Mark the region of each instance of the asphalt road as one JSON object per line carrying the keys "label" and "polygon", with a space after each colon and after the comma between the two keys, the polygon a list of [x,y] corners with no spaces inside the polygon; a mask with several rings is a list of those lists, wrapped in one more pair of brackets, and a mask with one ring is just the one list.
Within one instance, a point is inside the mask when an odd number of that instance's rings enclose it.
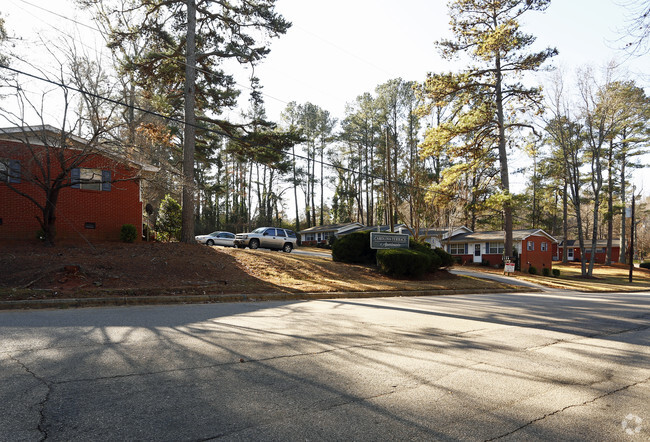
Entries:
{"label": "asphalt road", "polygon": [[0,441],[149,440],[180,441],[221,440],[285,441],[290,440],[609,440],[631,441],[650,440],[650,294],[557,294],[547,293],[197,305],[0,312]]}

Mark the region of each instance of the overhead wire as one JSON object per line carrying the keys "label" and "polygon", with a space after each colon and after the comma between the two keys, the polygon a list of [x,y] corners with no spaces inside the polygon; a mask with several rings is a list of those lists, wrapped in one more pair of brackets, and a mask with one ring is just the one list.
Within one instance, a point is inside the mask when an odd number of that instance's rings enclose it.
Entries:
{"label": "overhead wire", "polygon": [[[104,38],[104,34],[101,29],[91,26],[69,17],[57,13],[38,5],[32,3],[27,0],[17,0],[33,7],[48,13],[52,14],[76,24],[82,26],[98,33]],[[164,54],[160,54],[162,58],[169,60],[179,65],[185,66],[189,66],[184,60],[174,59]],[[288,106],[289,102],[260,91],[261,94],[265,97],[281,103]],[[51,24],[46,22],[51,27],[80,43],[87,48],[93,49],[82,42]],[[209,76],[215,75],[214,74],[194,64],[193,68],[197,71]],[[249,91],[253,91],[252,87],[236,82],[235,83],[236,85]]]}
{"label": "overhead wire", "polygon": [[[116,104],[130,108],[181,124],[186,125],[185,121],[172,117],[167,116],[95,94],[77,89],[69,85],[65,85],[51,80],[39,77],[25,72],[20,72],[23,74],[39,80],[46,81],[52,84],[92,96]],[[303,156],[299,154],[292,154],[296,157],[305,160],[350,173],[357,173],[366,177],[386,181],[384,177],[350,169],[343,166],[339,166]],[[54,15],[91,30],[98,33],[103,36],[103,31],[97,28],[74,19],[57,13],[27,0],[17,0],[35,8]],[[357,56],[348,52],[328,41],[300,27],[298,28],[311,35],[360,60],[365,61]],[[214,132],[221,136],[232,138],[231,134],[200,126],[194,124],[194,127],[209,132]],[[391,184],[395,184],[402,187],[415,188],[422,190],[429,191],[429,189],[420,187],[394,180],[390,180]],[[183,66],[189,66],[185,61],[172,58],[163,54],[163,57],[176,63]],[[284,104],[289,104],[289,102],[269,95],[261,91],[262,95]],[[95,50],[84,43],[79,41],[73,36],[55,28],[56,29],[91,50]],[[209,76],[214,74],[195,65],[194,67],[197,71]],[[236,82],[238,86],[249,90],[253,90],[252,88]],[[386,73],[386,71],[366,61],[370,65]],[[269,148],[273,150],[280,153],[278,149]],[[10,68],[0,65],[0,68]],[[107,57],[105,54],[99,54],[102,56]]]}
{"label": "overhead wire", "polygon": [[[114,104],[128,108],[169,121],[183,125],[187,125],[206,132],[211,133],[237,141],[245,141],[242,137],[235,136],[224,131],[196,124],[189,124],[183,119],[171,116],[165,115],[111,98],[107,97],[69,85],[14,68],[0,64],[0,69],[3,69],[57,86]],[[389,180],[382,176],[356,170],[350,168],[321,161],[316,158],[312,158],[299,154],[292,154],[293,157],[313,162],[333,169],[355,174],[397,185],[403,188],[408,188],[426,191],[432,191],[426,187],[416,186],[393,179]],[[276,148],[268,146],[263,147],[282,154],[286,154],[286,152]]]}

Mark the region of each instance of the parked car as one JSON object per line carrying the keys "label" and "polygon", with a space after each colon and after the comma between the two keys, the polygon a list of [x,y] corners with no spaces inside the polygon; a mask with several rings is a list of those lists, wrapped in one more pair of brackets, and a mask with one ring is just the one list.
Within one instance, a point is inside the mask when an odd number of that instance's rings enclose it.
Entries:
{"label": "parked car", "polygon": [[216,231],[206,235],[198,235],[194,237],[196,241],[201,244],[205,244],[209,246],[217,245],[230,247],[234,247],[235,234],[228,232],[220,231]]}
{"label": "parked car", "polygon": [[249,233],[237,234],[234,243],[236,247],[241,248],[249,247],[250,249],[265,248],[276,250],[280,250],[289,253],[297,246],[297,235],[292,231],[287,229],[271,227],[260,227]]}

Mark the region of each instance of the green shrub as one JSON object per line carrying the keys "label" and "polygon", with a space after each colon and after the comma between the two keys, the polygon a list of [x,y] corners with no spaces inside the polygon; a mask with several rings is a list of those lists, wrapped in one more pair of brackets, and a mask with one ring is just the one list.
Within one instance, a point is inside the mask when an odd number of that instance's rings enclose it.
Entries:
{"label": "green shrub", "polygon": [[408,277],[417,278],[422,276],[431,266],[431,257],[425,253],[409,249],[388,249],[386,250],[379,250],[376,255],[380,271],[385,274],[400,277]]}
{"label": "green shrub", "polygon": [[137,236],[137,230],[135,226],[131,224],[124,224],[121,228],[120,233],[120,237],[121,241],[128,243],[132,243],[136,240]]}
{"label": "green shrub", "polygon": [[528,271],[529,273],[530,274],[535,275],[537,274],[537,270],[534,266],[530,266]]}
{"label": "green shrub", "polygon": [[453,266],[455,264],[456,260],[452,255],[441,248],[436,248],[432,250],[439,256],[441,260],[441,264],[440,267],[444,268]]}
{"label": "green shrub", "polygon": [[545,267],[542,270],[542,272],[543,276],[547,277],[550,276],[550,269]]}
{"label": "green shrub", "polygon": [[558,269],[552,269],[552,273],[554,277],[559,277],[560,275],[560,270]]}
{"label": "green shrub", "polygon": [[156,223],[156,229],[159,234],[158,236],[161,241],[170,241],[175,239],[179,241],[182,223],[182,209],[179,203],[168,194],[163,199],[161,202]]}
{"label": "green shrub", "polygon": [[332,259],[337,262],[364,264],[374,264],[376,259],[376,250],[370,249],[370,232],[355,232],[336,239],[332,245]]}
{"label": "green shrub", "polygon": [[639,264],[640,267],[646,269],[650,269],[650,262],[643,262]]}
{"label": "green shrub", "polygon": [[439,255],[432,249],[428,243],[415,240],[411,238],[409,244],[410,249],[426,255],[430,261],[426,271],[435,272],[441,267],[442,261]]}

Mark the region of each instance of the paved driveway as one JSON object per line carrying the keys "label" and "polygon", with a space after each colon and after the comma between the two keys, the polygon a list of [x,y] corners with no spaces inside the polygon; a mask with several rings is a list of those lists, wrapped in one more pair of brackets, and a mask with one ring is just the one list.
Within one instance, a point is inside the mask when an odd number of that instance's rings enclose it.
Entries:
{"label": "paved driveway", "polygon": [[571,294],[537,293],[405,298],[81,309],[0,312],[0,441],[138,440],[191,441],[206,440],[518,440],[648,440],[650,436],[650,297],[646,294]]}
{"label": "paved driveway", "polygon": [[460,268],[452,267],[449,271],[450,273],[458,275],[468,276],[491,280],[518,286],[528,287],[544,291],[557,292],[557,289],[550,289],[545,286],[531,282],[504,275],[487,272],[483,272],[467,268]]}

